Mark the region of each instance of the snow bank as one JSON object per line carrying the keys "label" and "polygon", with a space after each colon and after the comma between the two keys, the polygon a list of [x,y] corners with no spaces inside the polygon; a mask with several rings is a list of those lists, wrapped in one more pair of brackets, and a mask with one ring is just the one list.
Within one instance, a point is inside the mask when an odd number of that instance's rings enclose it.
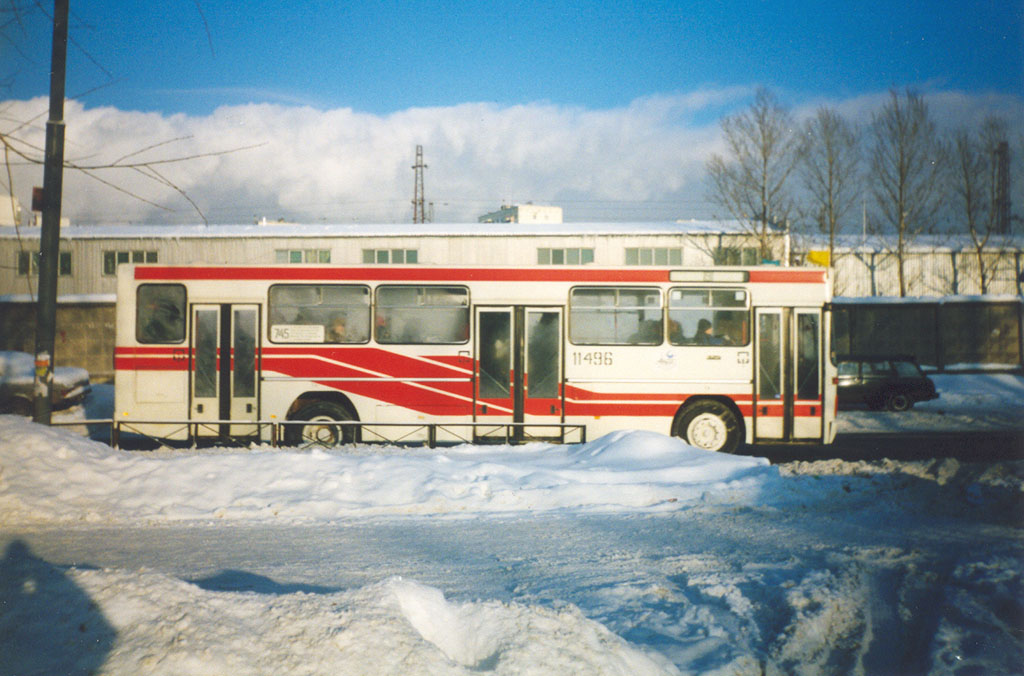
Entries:
{"label": "snow bank", "polygon": [[199,585],[157,573],[70,569],[65,572],[32,556],[22,544],[11,544],[0,568],[5,613],[0,620],[0,635],[8,649],[0,659],[1,673],[82,673],[217,676],[221,675],[310,674],[468,674],[483,671],[494,674],[617,674],[639,676],[679,673],[661,657],[649,656],[572,607],[554,610],[518,603],[485,602],[451,603],[438,589],[395,577],[357,590],[323,594],[298,593],[282,595],[207,591]]}
{"label": "snow bank", "polygon": [[456,447],[447,451],[385,448],[303,452],[265,448],[251,450],[127,452],[12,416],[0,416],[0,520],[7,524],[49,522],[123,523],[170,522],[225,519],[306,523],[325,522],[356,516],[423,514],[446,515],[560,510],[607,511],[631,510],[658,511],[701,499],[741,501],[755,495],[779,474],[765,459],[718,454],[695,449],[679,440],[647,432],[618,432],[583,445],[561,446],[534,444],[523,447]]}

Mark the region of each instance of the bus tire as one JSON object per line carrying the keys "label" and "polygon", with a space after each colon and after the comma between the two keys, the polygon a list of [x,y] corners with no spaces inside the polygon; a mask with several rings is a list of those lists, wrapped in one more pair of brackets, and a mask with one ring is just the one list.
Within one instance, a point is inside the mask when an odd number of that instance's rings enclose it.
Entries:
{"label": "bus tire", "polygon": [[683,409],[676,426],[676,434],[692,446],[705,450],[727,453],[732,453],[739,449],[741,442],[741,426],[734,411],[719,401],[704,399],[688,405]]}
{"label": "bus tire", "polygon": [[356,421],[355,415],[344,405],[329,401],[315,401],[302,407],[294,413],[290,420],[309,421],[304,425],[285,425],[284,441],[287,446],[334,446],[353,443],[357,440],[357,426],[342,426],[322,424],[337,421]]}

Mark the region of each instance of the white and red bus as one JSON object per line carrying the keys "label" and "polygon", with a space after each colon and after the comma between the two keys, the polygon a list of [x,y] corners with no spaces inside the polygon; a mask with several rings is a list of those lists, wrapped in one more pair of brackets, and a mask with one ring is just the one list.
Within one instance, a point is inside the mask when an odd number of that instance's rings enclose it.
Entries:
{"label": "white and red bus", "polygon": [[835,437],[836,373],[830,355],[830,281],[824,269],[767,267],[662,268],[535,267],[321,266],[314,265],[212,266],[124,265],[118,271],[115,420],[146,422],[155,437],[258,434],[267,439],[266,423],[282,423],[285,443],[346,441],[372,426],[444,422],[440,438],[483,440],[502,425],[525,438],[556,437],[570,425],[592,438],[619,429],[645,429],[676,435],[701,448],[730,451],[745,443],[831,442]]}

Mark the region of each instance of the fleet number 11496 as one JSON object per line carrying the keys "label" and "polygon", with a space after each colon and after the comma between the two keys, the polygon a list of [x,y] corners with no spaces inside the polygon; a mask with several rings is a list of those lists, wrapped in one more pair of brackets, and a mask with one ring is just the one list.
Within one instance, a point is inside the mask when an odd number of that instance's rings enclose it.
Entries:
{"label": "fleet number 11496", "polygon": [[611,351],[588,351],[584,352],[573,351],[571,358],[573,366],[611,366],[613,362],[613,356]]}

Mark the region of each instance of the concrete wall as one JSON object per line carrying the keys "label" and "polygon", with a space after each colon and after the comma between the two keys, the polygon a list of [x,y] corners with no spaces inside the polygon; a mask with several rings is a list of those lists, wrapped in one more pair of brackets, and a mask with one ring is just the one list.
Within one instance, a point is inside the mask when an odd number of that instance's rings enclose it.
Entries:
{"label": "concrete wall", "polygon": [[[115,318],[114,303],[62,303],[57,307],[54,365],[76,366],[88,369],[92,382],[102,382],[113,378],[113,354],[115,338]],[[32,303],[0,303],[0,349],[27,352],[31,354],[35,352],[36,305]]]}

